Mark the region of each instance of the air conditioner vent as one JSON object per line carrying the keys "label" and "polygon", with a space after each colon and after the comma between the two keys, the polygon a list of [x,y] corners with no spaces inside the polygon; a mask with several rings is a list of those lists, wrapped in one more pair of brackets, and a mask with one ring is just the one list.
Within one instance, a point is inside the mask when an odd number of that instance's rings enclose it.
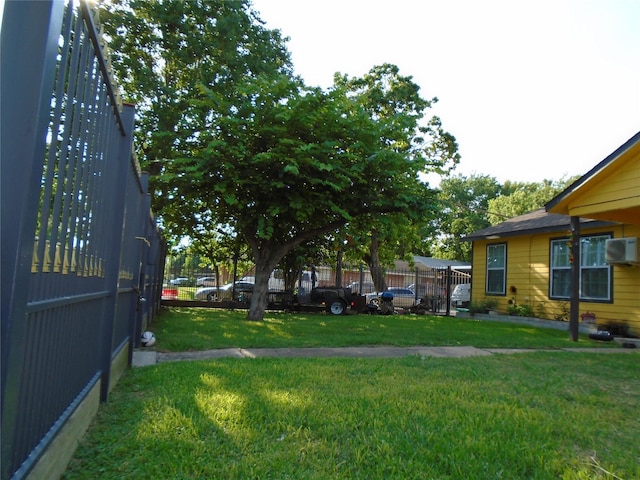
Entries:
{"label": "air conditioner vent", "polygon": [[635,237],[627,237],[629,238],[608,239],[606,242],[606,262],[609,264],[638,264],[638,239]]}

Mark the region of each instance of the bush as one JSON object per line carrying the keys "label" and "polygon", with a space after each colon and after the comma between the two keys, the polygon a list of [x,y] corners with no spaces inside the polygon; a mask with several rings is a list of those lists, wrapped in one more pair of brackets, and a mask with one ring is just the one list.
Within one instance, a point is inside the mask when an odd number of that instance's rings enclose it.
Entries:
{"label": "bush", "polygon": [[530,305],[526,304],[516,305],[518,304],[510,304],[507,309],[508,314],[511,315],[526,317],[534,317],[534,310]]}
{"label": "bush", "polygon": [[495,310],[496,309],[498,304],[498,300],[496,298],[486,297],[485,297],[482,303],[484,308],[487,312],[491,310]]}
{"label": "bush", "polygon": [[471,315],[478,313],[487,313],[492,310],[495,310],[498,304],[498,300],[496,298],[486,297],[479,303],[471,302],[469,305],[469,311]]}

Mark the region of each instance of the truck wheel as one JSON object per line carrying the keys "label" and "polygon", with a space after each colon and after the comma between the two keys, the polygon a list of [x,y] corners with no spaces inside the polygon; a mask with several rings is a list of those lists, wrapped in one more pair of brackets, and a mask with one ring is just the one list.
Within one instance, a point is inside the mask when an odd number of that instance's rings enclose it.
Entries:
{"label": "truck wheel", "polygon": [[346,309],[346,303],[339,299],[329,299],[327,302],[327,312],[333,315],[341,315],[345,313]]}

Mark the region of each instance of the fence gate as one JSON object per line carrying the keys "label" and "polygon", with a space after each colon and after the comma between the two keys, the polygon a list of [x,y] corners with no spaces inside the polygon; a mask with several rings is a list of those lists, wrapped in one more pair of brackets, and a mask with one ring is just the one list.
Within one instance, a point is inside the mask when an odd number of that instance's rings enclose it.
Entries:
{"label": "fence gate", "polygon": [[145,178],[132,155],[132,136],[135,108],[120,103],[91,11],[84,1],[5,1],[1,38],[2,73],[1,190],[2,384],[1,479],[23,478],[35,469],[44,451],[51,446],[71,415],[91,394],[105,401],[115,380],[114,364],[129,362],[136,332],[146,327],[158,306],[166,249],[150,212]]}

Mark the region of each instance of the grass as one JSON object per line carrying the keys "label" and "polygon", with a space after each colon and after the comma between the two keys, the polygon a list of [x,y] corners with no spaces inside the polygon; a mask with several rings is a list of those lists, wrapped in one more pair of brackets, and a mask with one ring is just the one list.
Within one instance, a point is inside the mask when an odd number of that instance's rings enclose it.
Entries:
{"label": "grass", "polygon": [[421,346],[446,346],[469,345],[481,348],[560,348],[610,345],[589,340],[587,336],[581,336],[579,343],[571,342],[567,331],[539,328],[524,325],[471,319],[414,315],[377,316],[361,315],[333,316],[322,313],[317,314],[272,312],[267,313],[263,322],[253,322],[245,320],[246,312],[198,308],[169,308],[164,310],[150,328],[155,333],[158,342],[155,348],[162,351],[183,351],[238,347],[246,348],[267,347],[331,347],[373,345]]}
{"label": "grass", "polygon": [[193,300],[195,295],[195,293],[198,289],[200,287],[187,287],[182,286],[178,287],[178,298],[180,299]]}
{"label": "grass", "polygon": [[[169,363],[128,370],[100,409],[68,468],[63,479],[321,479],[565,479],[570,480],[640,478],[640,418],[640,365],[638,353],[545,351],[469,358],[435,358],[412,356],[391,359],[295,358],[224,359]],[[422,316],[363,316],[334,317],[326,315],[269,314],[264,322],[245,322],[243,312],[196,309],[167,309],[152,326],[159,339],[159,350],[203,349],[234,346],[253,347],[367,345],[470,345],[481,347],[557,348],[575,346],[564,332],[511,324]],[[582,339],[577,346],[597,345],[593,341]]]}
{"label": "grass", "polygon": [[455,359],[408,357],[397,359],[222,359],[211,361],[168,363],[129,371],[103,406],[65,474],[64,479],[267,479],[490,479],[589,479],[640,478],[639,420],[640,396],[640,365],[637,354],[554,352]]}

